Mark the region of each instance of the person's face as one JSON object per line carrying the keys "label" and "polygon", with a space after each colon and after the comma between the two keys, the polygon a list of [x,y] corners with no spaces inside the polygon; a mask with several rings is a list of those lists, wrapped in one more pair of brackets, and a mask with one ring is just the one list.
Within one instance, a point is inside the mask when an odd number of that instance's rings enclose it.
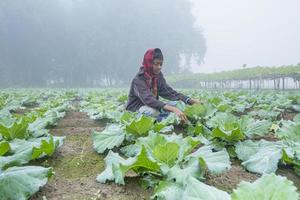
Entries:
{"label": "person's face", "polygon": [[153,62],[153,73],[155,74],[159,74],[162,68],[163,60],[161,59],[154,59]]}

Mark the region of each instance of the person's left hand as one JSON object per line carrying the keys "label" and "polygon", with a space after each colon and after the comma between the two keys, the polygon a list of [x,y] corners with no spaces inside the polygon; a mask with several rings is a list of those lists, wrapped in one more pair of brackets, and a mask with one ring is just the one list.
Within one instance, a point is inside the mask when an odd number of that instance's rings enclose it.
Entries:
{"label": "person's left hand", "polygon": [[197,99],[191,99],[189,100],[190,104],[194,105],[192,104],[200,104],[202,102]]}

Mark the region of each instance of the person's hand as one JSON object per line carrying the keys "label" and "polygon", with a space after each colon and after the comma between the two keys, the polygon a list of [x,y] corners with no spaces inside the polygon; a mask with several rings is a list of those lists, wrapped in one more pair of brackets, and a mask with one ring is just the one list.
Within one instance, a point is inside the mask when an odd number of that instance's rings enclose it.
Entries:
{"label": "person's hand", "polygon": [[174,113],[179,117],[182,122],[187,123],[188,121],[188,119],[186,115],[179,109],[175,107],[174,106],[173,113]]}
{"label": "person's hand", "polygon": [[189,103],[193,105],[194,104],[198,104],[202,103],[200,100],[196,99],[191,99],[190,98]]}
{"label": "person's hand", "polygon": [[172,112],[178,116],[182,122],[187,123],[188,121],[187,117],[186,116],[181,110],[176,107],[168,105],[165,105],[164,108],[166,110]]}

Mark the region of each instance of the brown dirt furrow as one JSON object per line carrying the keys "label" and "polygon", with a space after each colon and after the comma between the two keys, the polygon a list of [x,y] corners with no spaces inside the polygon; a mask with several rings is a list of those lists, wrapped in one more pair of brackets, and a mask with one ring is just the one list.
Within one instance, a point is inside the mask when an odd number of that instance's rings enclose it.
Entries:
{"label": "brown dirt furrow", "polygon": [[231,167],[230,170],[219,175],[213,175],[209,174],[206,178],[205,182],[209,185],[211,185],[220,189],[226,191],[230,193],[235,189],[237,188],[238,184],[242,181],[250,182],[254,182],[256,180],[260,177],[258,174],[254,174],[247,171],[242,167],[240,163],[236,162],[234,162]]}
{"label": "brown dirt furrow", "polygon": [[100,131],[105,128],[105,123],[89,119],[86,114],[74,111],[68,111],[64,119],[60,120],[57,126],[50,131],[53,135],[66,137],[63,146],[50,158],[38,161],[38,164],[46,167],[53,167],[55,174],[41,190],[29,199],[32,200],[55,200],[59,199],[74,200],[125,200],[133,199],[131,200],[149,199],[150,192],[144,190],[138,185],[138,181],[136,177],[132,177],[126,178],[126,186],[120,186],[113,183],[103,184],[97,182],[96,177],[105,169],[104,156],[98,154],[93,150],[92,143],[92,134],[93,130]]}

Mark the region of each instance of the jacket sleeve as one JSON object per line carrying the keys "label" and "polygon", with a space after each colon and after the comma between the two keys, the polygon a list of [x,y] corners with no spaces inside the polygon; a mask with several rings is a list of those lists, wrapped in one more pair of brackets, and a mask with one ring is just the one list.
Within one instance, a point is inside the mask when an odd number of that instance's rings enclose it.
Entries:
{"label": "jacket sleeve", "polygon": [[183,94],[176,91],[166,83],[166,81],[164,77],[162,77],[161,80],[161,82],[159,90],[159,95],[164,98],[172,101],[176,101],[180,100],[186,103],[188,103],[189,97],[184,95]]}
{"label": "jacket sleeve", "polygon": [[157,99],[156,98],[151,91],[150,88],[148,88],[145,81],[137,79],[134,79],[133,85],[133,89],[135,94],[144,104],[148,106],[156,109],[159,110],[165,106],[166,104],[161,101],[160,101]]}

